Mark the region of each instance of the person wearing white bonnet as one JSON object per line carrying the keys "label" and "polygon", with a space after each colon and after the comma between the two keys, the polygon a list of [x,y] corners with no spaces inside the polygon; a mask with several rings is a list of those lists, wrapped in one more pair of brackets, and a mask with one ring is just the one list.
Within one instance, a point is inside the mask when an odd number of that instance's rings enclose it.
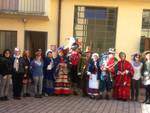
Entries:
{"label": "person wearing white bonnet", "polygon": [[51,48],[50,50],[49,48],[46,52],[46,56],[45,54],[46,57],[44,61],[44,78],[43,91],[45,95],[53,95],[54,91],[54,76],[56,65],[54,64],[54,60],[52,52]]}
{"label": "person wearing white bonnet", "polygon": [[12,79],[13,85],[13,95],[14,99],[21,99],[21,95],[23,83],[22,84],[24,73],[25,75],[25,62],[23,58],[24,57],[21,57],[20,53],[20,49],[19,48],[15,48],[14,51],[13,66],[13,75]]}
{"label": "person wearing white bonnet", "polygon": [[93,53],[92,56],[92,58],[94,61],[98,59],[96,58],[99,58],[99,54],[97,53]]}
{"label": "person wearing white bonnet", "polygon": [[99,94],[99,82],[98,78],[100,73],[99,64],[99,54],[97,53],[93,53],[92,56],[92,61],[89,65],[89,67],[87,71],[87,74],[89,77],[88,92],[88,96],[89,94],[90,98],[95,99],[93,98],[98,98]]}
{"label": "person wearing white bonnet", "polygon": [[45,51],[45,55],[47,58],[48,53],[52,53],[52,50],[51,49],[47,49],[46,53]]}

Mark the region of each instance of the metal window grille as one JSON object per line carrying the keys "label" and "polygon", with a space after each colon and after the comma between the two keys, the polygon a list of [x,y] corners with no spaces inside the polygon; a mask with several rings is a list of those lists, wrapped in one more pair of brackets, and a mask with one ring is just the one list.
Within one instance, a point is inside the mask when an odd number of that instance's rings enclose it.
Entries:
{"label": "metal window grille", "polygon": [[9,49],[13,50],[17,45],[17,32],[15,31],[0,31],[0,53],[5,49]]}
{"label": "metal window grille", "polygon": [[150,38],[150,10],[145,10],[143,11],[142,24],[142,37]]}
{"label": "metal window grille", "polygon": [[101,52],[99,53],[106,51],[108,48],[113,47],[114,49],[115,45],[116,33],[117,13],[117,8],[94,7],[76,6],[75,7],[74,27],[74,37],[75,37],[82,41],[83,45],[82,44],[82,49],[85,50],[86,46],[90,46],[94,52]]}

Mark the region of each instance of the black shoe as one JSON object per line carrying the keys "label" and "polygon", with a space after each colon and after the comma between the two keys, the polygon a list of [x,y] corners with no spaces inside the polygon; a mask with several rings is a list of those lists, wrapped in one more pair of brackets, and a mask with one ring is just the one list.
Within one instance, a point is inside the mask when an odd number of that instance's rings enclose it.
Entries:
{"label": "black shoe", "polygon": [[26,97],[30,97],[31,95],[28,93],[26,93]]}
{"label": "black shoe", "polygon": [[35,98],[39,98],[39,95],[35,94],[34,98],[35,96]]}
{"label": "black shoe", "polygon": [[146,99],[141,103],[147,103],[148,101],[148,99]]}
{"label": "black shoe", "polygon": [[104,99],[103,98],[103,96],[101,95],[99,95],[98,100]]}
{"label": "black shoe", "polygon": [[137,102],[140,100],[137,98],[134,100]]}
{"label": "black shoe", "polygon": [[0,97],[0,100],[3,101],[5,100],[5,97]]}
{"label": "black shoe", "polygon": [[134,101],[134,97],[131,97],[131,101]]}
{"label": "black shoe", "polygon": [[75,90],[73,94],[76,96],[78,95],[78,94]]}
{"label": "black shoe", "polygon": [[150,104],[150,101],[146,101],[148,102],[145,102],[145,104]]}
{"label": "black shoe", "polygon": [[39,97],[37,98],[42,98],[42,94],[41,94],[37,96]]}
{"label": "black shoe", "polygon": [[110,98],[109,95],[106,95],[105,98],[107,100],[111,99]]}
{"label": "black shoe", "polygon": [[91,95],[90,98],[91,99],[95,99],[95,96]]}
{"label": "black shoe", "polygon": [[14,97],[15,100],[21,100],[21,97]]}
{"label": "black shoe", "polygon": [[23,94],[23,97],[27,97],[26,94]]}
{"label": "black shoe", "polygon": [[5,101],[8,101],[9,99],[6,95],[4,98]]}

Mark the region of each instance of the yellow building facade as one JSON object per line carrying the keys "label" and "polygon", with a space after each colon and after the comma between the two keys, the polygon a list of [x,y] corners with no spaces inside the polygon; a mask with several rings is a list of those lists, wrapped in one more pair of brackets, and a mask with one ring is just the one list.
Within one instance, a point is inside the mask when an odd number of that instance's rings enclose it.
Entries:
{"label": "yellow building facade", "polygon": [[[52,45],[56,45],[58,44],[58,40],[60,40],[60,45],[67,45],[68,43],[67,37],[68,38],[75,35],[75,8],[79,6],[97,8],[114,8],[117,10],[117,14],[115,32],[115,41],[114,48],[115,46],[117,52],[123,51],[127,53],[127,57],[130,58],[130,55],[134,52],[135,52],[139,51],[140,47],[140,42],[142,34],[142,25],[143,11],[146,10],[150,10],[150,0],[44,0],[44,7],[41,9],[45,12],[44,15],[37,16],[33,15],[15,14],[6,14],[1,13],[0,16],[0,31],[16,31],[17,33],[17,47],[21,48],[22,51],[25,47],[25,43],[26,31],[42,32],[46,32],[47,36],[46,47],[49,48],[51,44]],[[22,0],[22,3],[18,3],[21,5],[22,4],[28,4]],[[38,1],[32,0],[29,1],[33,1],[37,2]],[[58,25],[59,23],[59,18],[60,20],[60,25]],[[58,31],[60,31],[59,35],[58,36]],[[42,3],[38,3],[39,6]],[[22,11],[25,11],[23,7]],[[32,10],[34,9],[28,9],[30,10],[28,11]],[[39,8],[38,7],[33,5],[35,7]],[[21,7],[18,8],[21,10]],[[35,36],[37,35],[32,35]]]}

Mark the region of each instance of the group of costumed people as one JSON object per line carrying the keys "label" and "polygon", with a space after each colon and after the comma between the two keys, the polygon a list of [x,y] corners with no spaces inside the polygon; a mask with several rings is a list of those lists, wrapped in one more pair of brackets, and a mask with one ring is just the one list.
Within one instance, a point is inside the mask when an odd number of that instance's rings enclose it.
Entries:
{"label": "group of costumed people", "polygon": [[[80,75],[81,73],[81,77],[77,77],[82,79],[78,83],[79,79],[72,78],[72,81],[75,81],[75,83],[80,84],[82,91],[82,95],[84,96],[88,96],[93,99],[101,99],[105,98],[110,100],[111,96],[115,99],[127,101],[128,100],[138,101],[139,99],[140,93],[140,89],[143,85],[146,90],[145,91],[145,98],[144,103],[150,104],[150,55],[150,51],[146,51],[142,54],[138,52],[132,54],[132,58],[129,62],[126,58],[126,53],[124,52],[119,52],[117,53],[114,48],[110,48],[105,52],[100,54],[98,53],[93,53],[90,48],[91,47],[87,47],[85,53],[84,51],[84,56],[80,51],[79,46],[74,47],[74,43],[73,45],[69,56],[73,56],[73,57],[78,65],[74,66],[70,69],[71,75],[70,73],[70,77],[74,77]],[[118,53],[119,61],[116,57]]]}
{"label": "group of costumed people", "polygon": [[[2,82],[1,95],[0,99],[5,101],[8,96],[9,85],[8,83],[12,75],[13,91],[13,95],[14,99],[20,99],[22,90],[23,87],[23,96],[30,96],[30,86],[33,80],[34,88],[34,93],[36,98],[41,98],[42,94],[51,95],[68,95],[72,94],[77,95],[82,94],[84,98],[87,96],[93,99],[104,99],[102,98],[110,99],[112,95],[114,99],[124,100],[124,101],[128,100],[132,100],[139,101],[139,90],[142,82],[146,90],[144,103],[150,104],[150,51],[147,51],[142,54],[136,53],[132,55],[132,61],[130,62],[126,60],[126,53],[122,52],[117,53],[114,48],[110,48],[105,52],[100,54],[92,52],[90,47],[87,47],[84,52],[80,49],[81,43],[73,37],[69,39],[69,44],[68,48],[60,47],[56,50],[48,49],[44,56],[41,49],[38,49],[35,54],[35,58],[31,59],[30,55],[28,50],[24,51],[23,56],[21,56],[19,48],[15,48],[13,57],[8,54],[12,53],[8,50],[4,50],[3,57],[0,57],[0,67],[2,71],[0,72],[3,77]],[[119,61],[116,57],[118,53]]]}
{"label": "group of costumed people", "polygon": [[[126,101],[128,100],[139,101],[140,91],[139,91],[142,86],[144,86],[145,90],[145,98],[144,103],[149,104],[150,104],[150,51],[146,51],[142,54],[138,53],[138,52],[133,54],[131,62],[130,62],[126,60],[126,55],[124,52],[120,52],[118,56],[119,56],[119,60],[115,57],[115,53],[116,55],[115,49],[111,48],[106,52],[99,55],[98,53],[94,53],[90,52],[91,51],[86,52],[86,60],[83,69],[85,69],[83,76],[83,80],[84,82],[81,84],[87,84],[87,85],[84,90],[84,87],[83,90],[83,94],[86,95],[90,96],[90,98],[95,99],[104,99],[102,98],[110,99],[111,95],[114,99]],[[85,82],[85,77],[87,81]],[[90,56],[91,53],[91,58]]]}

